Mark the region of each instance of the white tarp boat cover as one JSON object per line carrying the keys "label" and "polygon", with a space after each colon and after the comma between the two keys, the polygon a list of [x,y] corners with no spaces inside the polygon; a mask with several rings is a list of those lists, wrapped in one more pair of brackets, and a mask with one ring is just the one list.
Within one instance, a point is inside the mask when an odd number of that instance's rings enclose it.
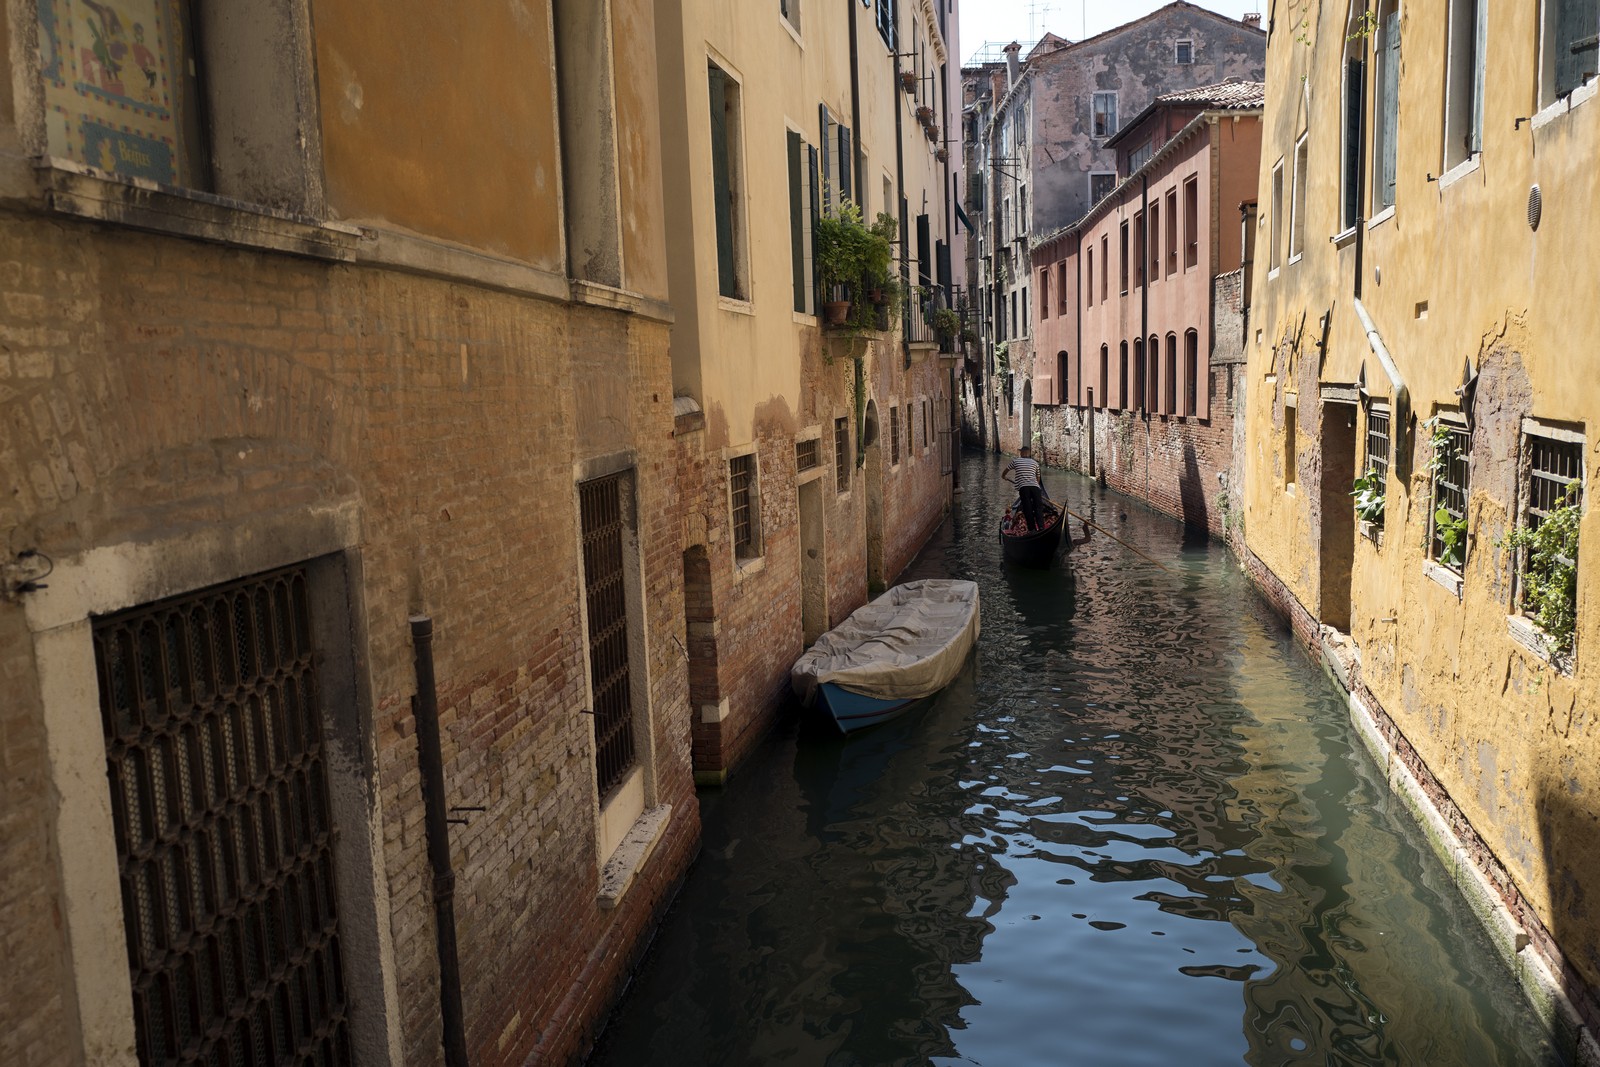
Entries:
{"label": "white tarp boat cover", "polygon": [[818,640],[791,668],[791,686],[806,705],[813,704],[817,685],[829,681],[858,694],[879,699],[912,699],[930,695],[947,685],[959,672],[979,632],[978,587],[973,581],[929,578],[897,585],[862,607]]}

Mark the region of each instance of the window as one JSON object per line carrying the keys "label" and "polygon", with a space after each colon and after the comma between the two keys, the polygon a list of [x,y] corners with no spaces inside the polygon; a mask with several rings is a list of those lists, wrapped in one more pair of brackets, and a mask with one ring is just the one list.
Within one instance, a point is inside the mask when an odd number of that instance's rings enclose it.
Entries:
{"label": "window", "polygon": [[1108,235],[1103,235],[1101,242],[1101,301],[1109,300],[1108,280],[1109,276],[1109,242]]}
{"label": "window", "polygon": [[[1149,271],[1149,283],[1159,282],[1161,275],[1160,227],[1161,213],[1159,196],[1152,202],[1149,212],[1147,255],[1150,264]],[[1169,215],[1169,227],[1172,222]]]}
{"label": "window", "polygon": [[1545,106],[1570,93],[1600,71],[1600,55],[1597,51],[1597,36],[1600,32],[1600,6],[1593,0],[1543,0],[1540,54],[1540,105]]}
{"label": "window", "polygon": [[1040,271],[1038,283],[1038,290],[1041,294],[1040,313],[1041,320],[1046,319],[1050,316],[1050,269],[1046,267]]}
{"label": "window", "polygon": [[1188,330],[1185,335],[1185,396],[1184,415],[1195,416],[1199,414],[1198,397],[1198,385],[1200,374],[1200,368],[1198,356],[1198,335],[1196,330]]}
{"label": "window", "polygon": [[1373,118],[1373,140],[1372,205],[1374,214],[1394,205],[1397,174],[1397,130],[1399,115],[1400,36],[1400,17],[1394,0],[1385,0],[1379,8],[1378,23],[1374,44],[1375,68],[1374,82],[1375,108]]}
{"label": "window", "polygon": [[603,804],[616,792],[636,763],[631,681],[629,674],[629,631],[625,575],[629,535],[628,516],[632,513],[631,482],[627,471],[580,483],[579,488],[584,582],[586,598],[598,789]]}
{"label": "window", "polygon": [[761,555],[759,503],[756,457],[753,453],[731,458],[729,462],[731,514],[735,560],[753,559]]}
{"label": "window", "polygon": [[1281,160],[1275,166],[1272,173],[1270,221],[1269,273],[1277,271],[1281,267],[1282,217],[1284,202],[1283,164]]}
{"label": "window", "polygon": [[1485,60],[1487,41],[1487,0],[1450,0],[1443,167],[1446,171],[1463,163],[1481,151]]}
{"label": "window", "polygon": [[796,472],[803,472],[815,469],[820,465],[819,452],[819,442],[817,438],[811,438],[796,442]]}
{"label": "window", "polygon": [[890,406],[890,431],[891,455],[890,459],[891,465],[897,465],[900,461],[900,410],[898,406]]}
{"label": "window", "polygon": [[1137,212],[1134,219],[1134,238],[1132,252],[1135,264],[1135,287],[1144,286],[1145,279],[1146,220],[1143,212]]}
{"label": "window", "polygon": [[1014,289],[1010,294],[1010,332],[1008,336],[1013,337],[1019,336],[1020,324],[1018,318],[1018,294]]}
{"label": "window", "polygon": [[816,213],[814,152],[797,132],[791,130],[787,132],[788,154],[789,202],[793,311],[808,314],[815,313],[815,288],[813,241],[813,220]]}
{"label": "window", "polygon": [[1179,225],[1177,202],[1177,189],[1168,192],[1166,198],[1166,208],[1168,221],[1167,238],[1167,273],[1172,274],[1178,271]]}
{"label": "window", "polygon": [[[1390,413],[1387,407],[1373,405],[1367,414],[1366,453],[1365,472],[1376,474],[1378,487],[1386,496],[1387,478],[1390,460]],[[1381,511],[1372,524],[1380,529],[1383,524],[1383,517]]]}
{"label": "window", "polygon": [[841,495],[850,489],[850,445],[849,422],[847,417],[835,418],[834,430],[836,490]]}
{"label": "window", "polygon": [[1434,434],[1433,481],[1433,509],[1430,518],[1429,558],[1459,575],[1463,572],[1466,549],[1466,521],[1470,471],[1471,437],[1466,427],[1449,422],[1440,422]]}
{"label": "window", "polygon": [[1113,192],[1117,183],[1117,177],[1115,172],[1091,172],[1089,176],[1089,207],[1098,204]]}
{"label": "window", "polygon": [[876,0],[877,6],[877,23],[878,29],[885,43],[894,51],[897,44],[896,7],[898,0]]}
{"label": "window", "polygon": [[1365,40],[1360,35],[1360,17],[1364,10],[1364,0],[1351,0],[1350,12],[1346,27],[1341,133],[1341,202],[1340,221],[1341,233],[1356,227],[1359,214],[1359,189],[1362,167],[1361,134],[1366,91],[1365,66],[1362,55]]}
{"label": "window", "polygon": [[1070,403],[1070,396],[1068,373],[1069,356],[1067,352],[1063,350],[1057,353],[1057,391],[1058,403]]}
{"label": "window", "polygon": [[1180,65],[1189,65],[1194,63],[1194,47],[1192,39],[1180,39],[1175,42],[1175,64]]}
{"label": "window", "polygon": [[1119,270],[1120,292],[1125,295],[1129,290],[1129,259],[1130,227],[1128,221],[1123,221],[1120,227],[1120,247]]}
{"label": "window", "polygon": [[843,200],[855,198],[853,143],[851,129],[835,120],[825,105],[819,105],[820,163],[822,182],[822,207],[824,212],[832,211],[841,205]]}
{"label": "window", "polygon": [[1289,254],[1291,263],[1296,261],[1304,254],[1304,240],[1307,182],[1308,134],[1303,134],[1296,144],[1294,162],[1289,239],[1290,243]]}
{"label": "window", "polygon": [[1177,414],[1178,345],[1176,335],[1168,333],[1166,340],[1165,401],[1162,411],[1166,414]]}
{"label": "window", "polygon": [[741,161],[740,89],[738,83],[713,63],[708,63],[709,103],[712,149],[713,191],[720,295],[735,299],[746,299],[745,271],[742,249],[744,239],[743,188]]}
{"label": "window", "polygon": [[1123,341],[1120,345],[1119,361],[1118,398],[1116,405],[1119,409],[1129,407],[1129,355],[1127,342]]}
{"label": "window", "polygon": [[1115,135],[1118,129],[1117,102],[1117,93],[1113,91],[1092,93],[1092,113],[1091,124],[1092,136],[1099,138],[1109,138]]}
{"label": "window", "polygon": [[1293,492],[1297,482],[1297,407],[1286,400],[1284,415],[1284,463],[1283,474],[1286,492]]}
{"label": "window", "polygon": [[1126,173],[1130,175],[1137,171],[1150,160],[1153,154],[1153,143],[1147,140],[1138,147],[1130,151],[1127,156]]}
{"label": "window", "polygon": [[1028,287],[1024,286],[1021,292],[1022,315],[1019,321],[1020,332],[1019,336],[1031,336],[1031,306]]}
{"label": "window", "polygon": [[1199,224],[1198,201],[1198,177],[1191,177],[1184,182],[1184,232],[1186,243],[1185,268],[1195,268],[1198,264],[1198,248]]}
{"label": "window", "polygon": [[1146,351],[1143,339],[1136,339],[1134,343],[1133,360],[1134,374],[1132,407],[1148,409],[1146,391],[1146,374],[1145,367]]}
{"label": "window", "polygon": [[1160,338],[1152,334],[1148,340],[1146,352],[1148,365],[1147,396],[1146,410],[1153,413],[1160,412]]}
{"label": "window", "polygon": [[1093,306],[1095,286],[1094,258],[1096,254],[1092,246],[1087,249],[1086,264],[1086,272],[1088,280],[1085,290],[1086,306]]}
{"label": "window", "polygon": [[1100,350],[1098,387],[1099,385],[1099,404],[1102,408],[1107,406],[1107,395],[1109,388],[1109,347],[1103,343]]}
{"label": "window", "polygon": [[1058,312],[1064,314],[1070,309],[1068,304],[1067,265],[1066,261],[1062,261],[1058,266],[1057,288],[1058,296]]}
{"label": "window", "polygon": [[[1568,505],[1581,507],[1584,472],[1583,461],[1584,442],[1581,435],[1567,431],[1554,431],[1530,426],[1533,420],[1525,420],[1522,456],[1522,527],[1530,531],[1537,531],[1558,508]],[[1517,603],[1520,611],[1530,612],[1529,598],[1536,583],[1549,583],[1558,568],[1576,568],[1578,561],[1556,552],[1556,558],[1536,559],[1524,549],[1515,563],[1517,571]],[[1566,611],[1576,611],[1575,601],[1569,601]]]}
{"label": "window", "polygon": [[800,12],[801,0],[779,0],[780,15],[798,32],[800,28]]}
{"label": "window", "polygon": [[253,1052],[261,1061],[352,1062],[341,951],[345,946],[334,877],[335,834],[321,704],[320,652],[307,567],[297,566],[92,620],[92,637],[104,734],[116,857],[124,890],[126,942],[141,1063],[179,1063],[210,1039],[214,1057],[243,1063]]}

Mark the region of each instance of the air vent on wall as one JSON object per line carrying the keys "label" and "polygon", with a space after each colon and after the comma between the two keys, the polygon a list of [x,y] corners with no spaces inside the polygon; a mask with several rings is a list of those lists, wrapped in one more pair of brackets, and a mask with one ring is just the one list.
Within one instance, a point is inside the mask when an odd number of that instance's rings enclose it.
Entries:
{"label": "air vent on wall", "polygon": [[1534,184],[1530,189],[1527,205],[1527,218],[1530,228],[1536,231],[1539,226],[1542,213],[1542,194],[1539,184]]}

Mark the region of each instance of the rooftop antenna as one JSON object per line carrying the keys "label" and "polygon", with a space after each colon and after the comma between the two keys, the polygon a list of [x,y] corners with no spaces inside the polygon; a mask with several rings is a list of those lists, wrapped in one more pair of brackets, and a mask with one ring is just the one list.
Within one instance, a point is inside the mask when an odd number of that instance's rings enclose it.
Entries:
{"label": "rooftop antenna", "polygon": [[1029,41],[1037,41],[1041,36],[1037,28],[1037,21],[1041,15],[1047,16],[1051,10],[1051,5],[1040,0],[1030,0],[1029,7]]}

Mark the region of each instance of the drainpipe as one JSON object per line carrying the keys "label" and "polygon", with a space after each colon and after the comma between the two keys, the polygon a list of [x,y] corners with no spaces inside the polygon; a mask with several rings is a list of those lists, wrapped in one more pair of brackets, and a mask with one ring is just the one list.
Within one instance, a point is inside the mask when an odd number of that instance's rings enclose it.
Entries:
{"label": "drainpipe", "polygon": [[[899,22],[896,18],[894,43],[892,47],[893,68],[891,72],[890,94],[895,103],[896,192],[901,203],[908,203],[905,193],[904,170],[903,109],[899,101],[903,95],[899,89],[901,58],[899,51]],[[905,367],[910,366],[909,307],[913,294],[908,292],[902,295],[902,357]],[[909,243],[909,220],[901,217],[899,235],[901,279],[908,280],[907,248]],[[854,0],[845,0],[851,9],[852,59],[852,86],[855,93],[855,31],[857,6]]]}
{"label": "drainpipe", "polygon": [[[1144,349],[1145,373],[1136,377],[1147,379],[1148,367],[1151,355],[1148,349],[1148,302],[1150,282],[1148,248],[1150,237],[1148,187],[1148,174],[1141,177],[1141,208],[1144,228],[1142,242],[1138,252],[1140,259],[1139,270],[1146,272],[1141,298],[1141,327],[1140,339]],[[1148,379],[1144,383],[1146,396],[1139,398],[1139,407],[1143,411],[1148,433],[1149,412],[1148,407]],[[1147,455],[1147,487],[1148,491],[1148,459]]]}
{"label": "drainpipe", "polygon": [[412,704],[417,733],[419,766],[425,807],[425,828],[428,857],[432,870],[440,985],[440,1005],[443,1048],[447,1067],[467,1067],[468,1063],[460,985],[460,979],[453,903],[455,880],[451,862],[432,643],[433,625],[430,616],[418,615],[410,618],[418,692]]}
{"label": "drainpipe", "polygon": [[[1073,234],[1076,247],[1075,264],[1075,303],[1074,308],[1075,330],[1074,349],[1078,363],[1078,374],[1076,378],[1081,386],[1084,362],[1082,358],[1082,323],[1084,303],[1084,291],[1082,232],[1080,228]],[[1092,432],[1091,434],[1090,472],[1092,477]],[[1088,284],[1092,286],[1093,280],[1091,276]]]}

